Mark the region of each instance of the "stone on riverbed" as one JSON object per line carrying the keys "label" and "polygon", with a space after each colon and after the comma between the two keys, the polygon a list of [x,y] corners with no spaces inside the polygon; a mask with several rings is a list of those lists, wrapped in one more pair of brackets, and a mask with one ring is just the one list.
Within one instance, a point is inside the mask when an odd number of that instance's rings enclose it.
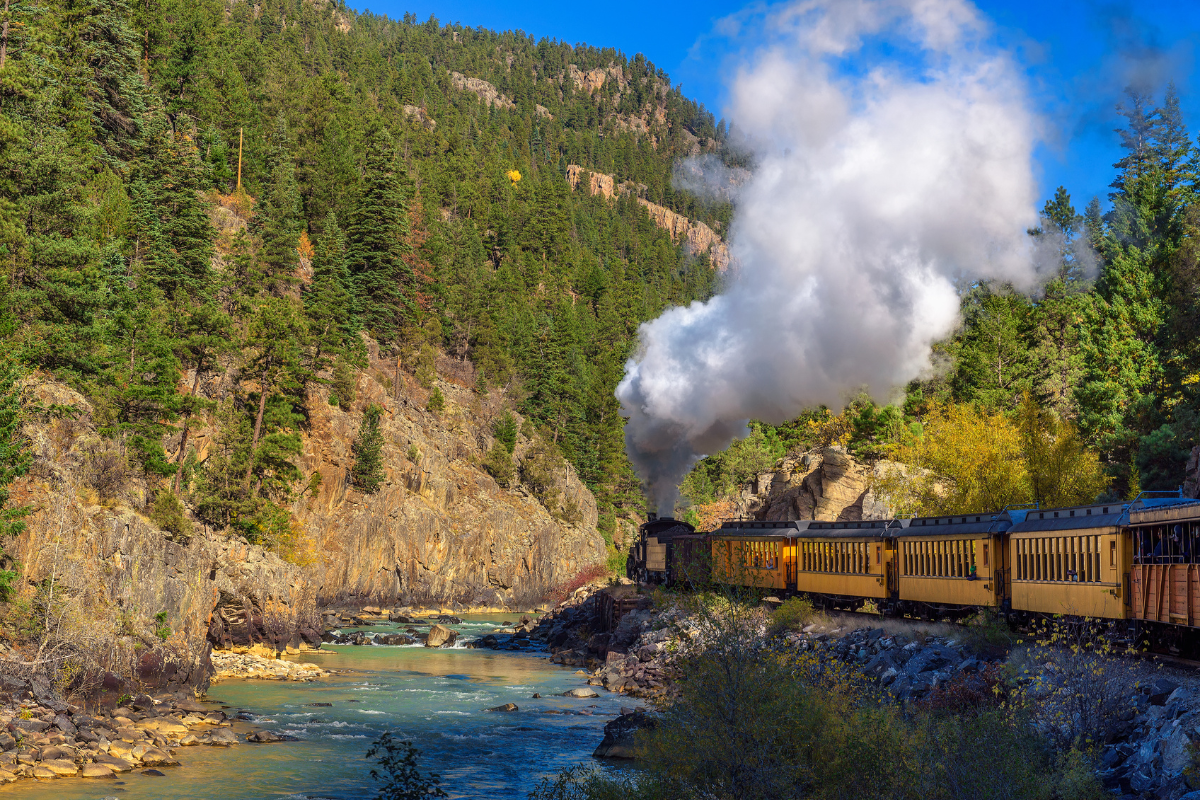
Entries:
{"label": "stone on riverbed", "polygon": [[574,688],[563,693],[563,696],[568,697],[585,699],[588,698],[595,698],[600,697],[598,693],[591,689],[585,688]]}
{"label": "stone on riverbed", "polygon": [[505,704],[487,709],[487,711],[494,712],[515,712],[519,710],[518,706],[510,702]]}
{"label": "stone on riverbed", "polygon": [[458,633],[439,624],[432,626],[425,642],[425,647],[433,647],[452,646],[456,640]]}
{"label": "stone on riverbed", "polygon": [[81,772],[81,777],[88,778],[94,778],[111,777],[114,775],[114,771],[106,765],[97,763],[83,765]]}

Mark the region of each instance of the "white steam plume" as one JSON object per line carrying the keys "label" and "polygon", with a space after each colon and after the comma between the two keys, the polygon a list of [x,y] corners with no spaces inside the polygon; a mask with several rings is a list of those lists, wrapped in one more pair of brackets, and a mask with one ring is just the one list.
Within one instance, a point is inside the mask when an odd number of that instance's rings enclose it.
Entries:
{"label": "white steam plume", "polygon": [[965,0],[805,0],[771,13],[763,28],[779,36],[736,74],[728,111],[756,163],[753,175],[738,188],[736,215],[730,230],[732,255],[739,266],[721,296],[669,310],[640,329],[640,347],[616,392],[627,415],[626,448],[661,514],[672,512],[679,483],[697,459],[746,434],[747,419],[781,422],[814,404],[840,405],[850,392],[865,387],[879,400],[929,367],[930,345],[957,324],[960,282],[993,277],[1028,289],[1040,278],[1026,230],[1037,224],[1032,158],[1036,128],[1021,77],[1006,55],[989,46],[985,22]]}

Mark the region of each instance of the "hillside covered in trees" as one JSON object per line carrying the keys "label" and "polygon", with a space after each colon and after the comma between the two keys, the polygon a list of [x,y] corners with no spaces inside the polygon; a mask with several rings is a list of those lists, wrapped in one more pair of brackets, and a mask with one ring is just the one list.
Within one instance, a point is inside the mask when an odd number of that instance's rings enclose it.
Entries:
{"label": "hillside covered in trees", "polygon": [[1054,505],[1089,502],[1097,496],[1131,498],[1144,490],[1176,490],[1183,482],[1187,458],[1200,430],[1197,403],[1200,386],[1200,194],[1200,153],[1186,129],[1174,87],[1160,99],[1131,88],[1118,109],[1126,124],[1117,132],[1125,154],[1116,164],[1108,205],[1093,197],[1078,208],[1065,186],[1043,205],[1040,226],[1028,233],[1057,264],[1057,275],[1030,295],[993,282],[962,286],[962,326],[933,350],[933,374],[911,383],[893,404],[880,405],[865,396],[850,398],[844,410],[817,408],[779,426],[753,422],[751,436],[700,462],[682,485],[689,502],[704,506],[732,496],[743,481],[771,467],[786,452],[839,444],[867,460],[886,458],[921,468],[885,485],[901,513],[951,513],[995,509],[1009,503],[1039,502]]}
{"label": "hillside covered in trees", "polygon": [[[706,256],[694,257],[649,219],[639,197],[723,230],[731,208],[704,204],[671,188],[672,165],[684,154],[724,153],[725,126],[679,92],[645,57],[411,18],[395,21],[318,0],[272,0],[254,5],[224,0],[14,0],[5,4],[0,59],[0,331],[21,368],[49,373],[82,393],[95,408],[103,436],[120,444],[119,466],[144,474],[154,489],[146,504],[169,526],[184,505],[205,524],[256,540],[285,522],[287,501],[305,487],[294,461],[309,416],[306,388],[324,381],[346,402],[348,374],[366,364],[363,333],[429,388],[440,352],[450,356],[480,395],[501,385],[547,446],[571,461],[600,502],[602,531],[611,532],[618,514],[641,511],[641,493],[623,452],[622,423],[613,393],[639,323],[670,305],[710,296],[717,277]],[[612,175],[636,189],[611,199],[571,190],[567,165]],[[200,459],[189,443],[189,425],[200,415],[219,428],[218,446]],[[217,403],[196,389],[216,373],[232,379],[231,391]],[[503,481],[512,471],[511,446],[485,464]]]}

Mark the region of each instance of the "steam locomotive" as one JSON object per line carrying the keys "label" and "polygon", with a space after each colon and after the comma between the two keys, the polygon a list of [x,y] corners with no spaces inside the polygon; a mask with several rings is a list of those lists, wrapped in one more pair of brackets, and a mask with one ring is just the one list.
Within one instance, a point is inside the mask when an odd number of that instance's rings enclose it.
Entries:
{"label": "steam locomotive", "polygon": [[1155,640],[1173,647],[1200,625],[1200,501],[1184,498],[1178,493],[1163,498],[1144,493],[1134,501],[1061,508],[1011,507],[997,512],[903,519],[846,521],[728,521],[709,534],[697,534],[691,525],[671,518],[652,518],[642,525],[627,564],[630,578],[655,583],[714,583],[759,588],[780,595],[805,595],[824,608],[856,610],[871,602],[882,614],[926,618],[959,618],[989,607],[1016,618],[1053,614],[1122,621],[1155,628]]}

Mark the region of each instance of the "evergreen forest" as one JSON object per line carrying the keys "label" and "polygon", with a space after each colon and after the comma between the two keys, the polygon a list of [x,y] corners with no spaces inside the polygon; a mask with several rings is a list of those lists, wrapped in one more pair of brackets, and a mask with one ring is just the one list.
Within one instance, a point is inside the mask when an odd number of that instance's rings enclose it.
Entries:
{"label": "evergreen forest", "polygon": [[[0,331],[19,368],[54,375],[87,397],[107,441],[120,443],[108,466],[145,475],[154,495],[146,504],[164,530],[186,527],[184,504],[203,523],[260,541],[289,526],[287,504],[304,486],[295,460],[309,413],[307,387],[326,381],[346,404],[351,373],[364,365],[368,339],[429,387],[437,357],[469,364],[475,392],[502,388],[548,448],[572,462],[601,505],[601,530],[611,530],[617,514],[641,510],[641,489],[624,456],[622,419],[613,393],[640,324],[669,306],[712,295],[718,277],[707,256],[693,257],[651,222],[638,196],[721,229],[731,215],[729,204],[706,204],[671,187],[672,165],[688,153],[725,153],[726,126],[670,84],[665,73],[639,55],[405,17],[400,22],[320,0],[269,0],[255,5],[218,0],[7,0],[0,35]],[[567,165],[612,175],[637,189],[610,199],[571,189]],[[381,480],[371,413],[356,448],[355,484],[369,491]],[[218,428],[217,447],[200,463],[187,437],[199,414]],[[205,399],[196,387],[216,373],[233,376],[233,392],[220,404]],[[512,464],[493,468],[504,484]],[[429,409],[443,402],[434,386]]]}
{"label": "evergreen forest", "polygon": [[[437,357],[469,364],[476,393],[502,387],[548,449],[570,461],[598,499],[602,531],[645,510],[641,490],[624,454],[622,419],[613,393],[643,320],[719,290],[720,273],[652,222],[639,197],[724,232],[733,207],[673,188],[672,171],[682,157],[708,152],[741,167],[727,128],[642,55],[407,17],[397,21],[321,0],[265,0],[256,5],[220,0],[6,0],[0,21],[0,330],[12,369],[52,374],[87,397],[108,440],[120,443],[118,468],[144,474],[154,490],[146,505],[166,531],[186,528],[188,516],[257,541],[289,524],[286,506],[305,483],[295,463],[313,383],[345,387],[348,373],[365,365],[367,339],[428,386]],[[966,465],[930,448],[981,425],[1001,431],[1026,465],[1004,500],[1046,500],[1035,461],[1051,451],[1083,475],[1061,502],[1176,488],[1200,426],[1200,311],[1198,157],[1173,88],[1158,96],[1131,89],[1120,107],[1122,148],[1107,203],[1058,190],[1029,234],[1057,253],[1057,275],[1032,295],[988,282],[961,287],[964,325],[934,349],[935,376],[914,381],[891,406],[852,396],[843,410],[817,408],[779,426],[754,422],[751,437],[703,460],[682,487],[691,504],[717,503],[788,451],[840,443],[862,458],[929,464],[954,480]],[[567,165],[613,176],[633,190],[609,198],[571,189]],[[378,486],[377,443],[368,424],[360,441],[359,487]],[[201,463],[187,442],[197,416],[218,427],[218,447]],[[195,390],[216,371],[236,377],[229,399],[213,404]],[[504,485],[514,478],[504,436],[483,464]]]}

